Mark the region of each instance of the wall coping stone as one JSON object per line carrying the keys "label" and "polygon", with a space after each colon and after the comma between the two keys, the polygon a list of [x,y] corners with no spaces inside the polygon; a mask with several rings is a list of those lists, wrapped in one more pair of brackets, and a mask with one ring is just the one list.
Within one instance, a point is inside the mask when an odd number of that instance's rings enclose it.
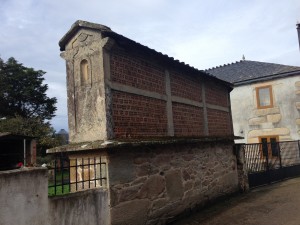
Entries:
{"label": "wall coping stone", "polygon": [[48,154],[64,152],[77,152],[89,150],[106,150],[122,148],[127,147],[135,147],[150,146],[157,145],[180,144],[190,144],[194,143],[213,142],[220,142],[233,141],[237,139],[244,139],[238,136],[205,136],[201,137],[171,137],[140,139],[120,139],[108,140],[106,141],[102,140],[90,142],[77,143],[73,143],[66,145],[60,146],[46,150]]}
{"label": "wall coping stone", "polygon": [[47,168],[39,167],[23,167],[21,168],[9,170],[4,170],[0,171],[0,176],[4,176],[14,174],[28,173],[32,173],[32,171],[41,172],[45,172],[45,174],[48,170]]}
{"label": "wall coping stone", "polygon": [[101,187],[95,187],[97,188],[92,188],[88,189],[78,190],[76,192],[72,192],[65,194],[61,195],[57,195],[49,196],[47,197],[52,200],[67,199],[72,197],[76,198],[77,197],[87,196],[88,195],[97,193],[102,192],[106,192],[108,191],[107,188]]}

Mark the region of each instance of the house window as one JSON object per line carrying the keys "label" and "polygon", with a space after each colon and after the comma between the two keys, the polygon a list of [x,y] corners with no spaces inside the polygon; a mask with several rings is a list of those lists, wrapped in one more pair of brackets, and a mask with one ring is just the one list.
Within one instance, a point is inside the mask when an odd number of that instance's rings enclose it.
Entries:
{"label": "house window", "polygon": [[83,85],[87,84],[89,76],[89,68],[88,61],[85,59],[83,59],[80,64],[81,81],[81,85]]}
{"label": "house window", "polygon": [[260,108],[272,108],[273,106],[273,99],[272,90],[272,86],[266,86],[262,87],[257,87],[256,89],[257,107]]}
{"label": "house window", "polygon": [[265,137],[260,137],[261,149],[262,156],[264,157],[268,156],[269,158],[274,157],[278,157],[279,155],[279,150],[278,141],[279,137],[277,136],[263,136]]}

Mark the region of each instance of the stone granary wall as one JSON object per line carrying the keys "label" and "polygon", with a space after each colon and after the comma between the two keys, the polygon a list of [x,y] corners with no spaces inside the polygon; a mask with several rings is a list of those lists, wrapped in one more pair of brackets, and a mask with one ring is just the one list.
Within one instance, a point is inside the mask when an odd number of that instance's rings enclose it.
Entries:
{"label": "stone granary wall", "polygon": [[134,225],[145,224],[164,224],[173,220],[176,216],[202,206],[215,199],[221,196],[233,193],[238,191],[238,181],[236,157],[233,153],[233,147],[232,142],[207,142],[206,143],[163,145],[148,147],[143,147],[114,150],[109,153],[109,182],[111,217],[111,224],[115,225],[128,224]]}
{"label": "stone granary wall", "polygon": [[60,41],[60,47],[63,52],[61,56],[66,60],[67,71],[68,110],[70,142],[80,142],[102,140],[109,140],[119,138],[161,137],[172,136],[178,137],[205,136],[229,136],[233,133],[232,128],[229,93],[231,89],[231,85],[174,59],[146,47],[114,32],[109,28],[99,24],[95,24],[82,21],[77,21]]}

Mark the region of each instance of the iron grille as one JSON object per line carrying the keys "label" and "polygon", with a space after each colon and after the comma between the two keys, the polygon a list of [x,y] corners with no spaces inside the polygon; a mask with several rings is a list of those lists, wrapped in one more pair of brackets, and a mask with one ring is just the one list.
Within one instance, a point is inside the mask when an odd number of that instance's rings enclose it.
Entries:
{"label": "iron grille", "polygon": [[76,158],[70,158],[65,156],[54,159],[48,169],[49,177],[48,190],[49,196],[65,194],[82,190],[100,187],[107,187],[107,165],[106,158],[103,156]]}

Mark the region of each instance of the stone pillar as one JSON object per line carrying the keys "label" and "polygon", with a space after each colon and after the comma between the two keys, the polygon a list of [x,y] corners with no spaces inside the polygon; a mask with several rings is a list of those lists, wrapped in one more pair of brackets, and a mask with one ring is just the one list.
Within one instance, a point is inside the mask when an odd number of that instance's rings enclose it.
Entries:
{"label": "stone pillar", "polygon": [[205,88],[205,84],[203,82],[205,81],[202,81],[201,90],[202,88],[202,98],[203,110],[204,131],[204,135],[209,135],[208,123],[207,112],[206,99]]}
{"label": "stone pillar", "polygon": [[31,152],[30,156],[31,156],[30,160],[30,164],[34,165],[35,163],[36,165],[36,141],[34,138],[32,141],[31,139],[30,146],[30,154]]}
{"label": "stone pillar", "polygon": [[248,192],[249,190],[249,186],[248,173],[246,165],[245,151],[244,144],[236,144],[234,147],[235,152],[237,160],[237,164],[238,180],[239,188],[240,192]]}
{"label": "stone pillar", "polygon": [[166,86],[167,104],[167,110],[168,128],[168,136],[174,136],[174,124],[173,119],[172,104],[171,87],[169,71],[167,70],[165,71],[166,81]]}

